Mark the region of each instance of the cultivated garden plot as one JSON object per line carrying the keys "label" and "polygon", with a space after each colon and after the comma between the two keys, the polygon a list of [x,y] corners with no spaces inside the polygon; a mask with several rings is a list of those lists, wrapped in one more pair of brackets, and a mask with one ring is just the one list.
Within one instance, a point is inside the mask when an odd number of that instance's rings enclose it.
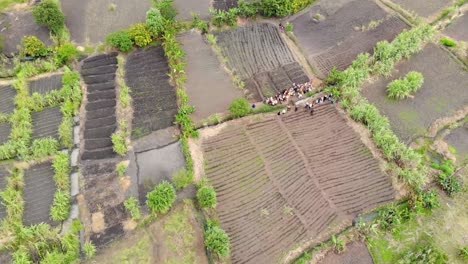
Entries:
{"label": "cultivated garden plot", "polygon": [[50,218],[50,209],[53,203],[56,188],[54,178],[54,170],[50,162],[32,166],[31,168],[25,171],[24,178],[24,195],[25,207],[23,219],[25,225],[32,225],[42,223],[54,224]]}
{"label": "cultivated garden plot", "polygon": [[195,32],[189,32],[180,36],[179,38],[187,55],[187,65],[186,70],[187,78],[187,82],[185,86],[191,103],[195,107],[196,111],[192,116],[196,121],[200,121],[216,113],[222,113],[226,112],[230,104],[237,98],[242,97],[242,92],[234,86],[230,77],[220,64],[216,56],[210,47],[199,33]]}
{"label": "cultivated garden plot", "polygon": [[[6,167],[2,166],[0,166],[0,192],[4,191],[7,186],[7,178],[10,175]],[[3,206],[3,201],[0,197],[0,221],[4,218],[6,217],[6,209],[4,205]]]}
{"label": "cultivated garden plot", "polygon": [[11,124],[9,123],[1,123],[0,126],[0,145],[4,144],[5,143],[9,140],[9,138],[11,131]]}
{"label": "cultivated garden plot", "polygon": [[418,15],[424,17],[431,17],[440,13],[447,7],[449,7],[455,1],[447,0],[433,0],[429,1],[421,0],[390,0],[395,4],[399,5],[409,11],[414,12]]}
{"label": "cultivated garden plot", "polygon": [[71,39],[80,44],[95,44],[105,41],[107,35],[116,31],[128,28],[130,25],[145,21],[146,17],[146,13],[151,7],[151,1],[145,0],[136,0],[132,1],[122,0],[103,0],[99,1],[87,0],[76,1],[72,0],[63,0],[61,3],[62,9],[66,17],[66,24],[71,34]]}
{"label": "cultivated garden plot", "polygon": [[452,151],[455,156],[456,156],[458,160],[463,161],[467,160],[468,162],[468,123],[463,126],[452,130],[448,136],[446,136],[444,140],[452,147]]}
{"label": "cultivated garden plot", "polygon": [[3,44],[3,53],[8,55],[15,54],[19,52],[18,47],[21,43],[23,36],[36,36],[47,45],[52,45],[52,42],[49,36],[49,30],[45,26],[41,26],[37,25],[35,21],[31,11],[18,11],[16,12],[11,12],[4,14],[0,14],[0,31],[2,32]]}
{"label": "cultivated garden plot", "polygon": [[139,50],[129,55],[125,67],[125,77],[126,83],[132,91],[131,95],[133,102],[132,137],[140,137],[154,131],[172,126],[175,120],[175,116],[178,110],[177,103],[177,98],[175,89],[169,82],[169,67],[162,47],[158,46]]}
{"label": "cultivated garden plot", "polygon": [[238,6],[238,0],[214,0],[213,3],[213,8],[217,10],[222,10],[226,11],[230,9],[230,8],[234,8]]}
{"label": "cultivated garden plot", "polygon": [[86,113],[86,118],[84,122],[84,129],[83,133],[84,143],[84,147],[81,158],[84,160],[93,159],[100,159],[111,158],[115,156],[111,140],[111,136],[117,128],[116,115],[115,80],[116,77],[117,63],[116,53],[98,55],[84,60],[81,72],[84,81],[87,86],[87,102],[85,107]]}
{"label": "cultivated garden plot", "polygon": [[3,114],[10,114],[14,111],[15,107],[14,99],[17,93],[13,86],[11,85],[6,85],[4,86],[0,86],[0,113]]}
{"label": "cultivated garden plot", "polygon": [[468,42],[468,12],[465,12],[462,16],[454,20],[443,32],[445,35],[458,41],[463,41]]}
{"label": "cultivated garden plot", "polygon": [[365,243],[359,242],[354,242],[351,244],[346,246],[346,252],[339,254],[334,253],[336,252],[331,252],[326,255],[324,259],[318,262],[320,264],[372,264],[374,263]]}
{"label": "cultivated garden plot", "polygon": [[174,0],[174,6],[178,12],[176,19],[182,21],[192,20],[193,14],[197,14],[200,18],[204,20],[208,20],[210,16],[210,12],[209,11],[212,0],[199,0],[195,1],[191,0]]}
{"label": "cultivated garden plot", "polygon": [[32,114],[33,134],[33,138],[36,139],[50,137],[54,138],[58,140],[59,138],[59,127],[62,122],[63,116],[62,111],[61,113],[60,107],[56,107],[52,108],[47,108],[40,112],[33,112]]}
{"label": "cultivated garden plot", "polygon": [[222,226],[230,236],[232,248],[232,262],[237,263],[274,263],[280,259],[281,255],[305,239],[315,237],[334,224],[342,223],[351,224],[350,220],[358,214],[394,200],[394,190],[389,179],[380,169],[378,163],[356,134],[332,105],[326,105],[316,109],[314,116],[302,111],[279,117],[272,115],[266,116],[260,121],[256,118],[239,120],[220,127],[218,133],[213,132],[203,140],[202,146],[204,153],[206,175],[216,189],[218,200],[217,212]]}
{"label": "cultivated garden plot", "polygon": [[62,87],[62,79],[63,75],[64,74],[60,73],[59,74],[55,74],[50,76],[32,80],[29,81],[29,84],[30,94],[38,93],[42,95],[46,95],[48,93],[52,91],[61,89]]}
{"label": "cultivated garden plot", "polygon": [[325,78],[333,67],[343,70],[349,66],[359,53],[368,52],[372,52],[373,48],[378,41],[386,40],[391,41],[404,29],[409,27],[404,22],[397,17],[390,15],[380,7],[373,0],[345,0],[341,1],[327,0],[321,0],[306,12],[292,21],[294,28],[294,34],[305,53],[309,62],[320,76]]}
{"label": "cultivated garden plot", "polygon": [[[397,66],[391,78],[381,78],[365,85],[363,91],[363,95],[370,101],[376,105],[384,115],[388,117],[396,134],[405,142],[410,142],[418,136],[424,135],[431,124],[437,119],[441,117],[451,116],[456,110],[460,109],[468,103],[468,95],[465,88],[468,87],[468,74],[456,61],[451,59],[448,53],[433,44],[429,44],[419,53],[415,55],[408,61],[404,61]],[[419,91],[417,91],[413,98],[409,98],[397,101],[388,99],[386,90],[389,83],[394,80],[404,76],[410,71],[416,71],[422,73],[424,79],[424,83]]]}

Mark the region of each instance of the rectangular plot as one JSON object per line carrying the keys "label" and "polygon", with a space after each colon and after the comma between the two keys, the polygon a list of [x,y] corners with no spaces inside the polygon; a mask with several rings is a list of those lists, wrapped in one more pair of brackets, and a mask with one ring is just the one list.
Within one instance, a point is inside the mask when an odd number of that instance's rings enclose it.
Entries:
{"label": "rectangular plot", "polygon": [[54,75],[38,79],[30,81],[29,84],[30,94],[37,93],[44,95],[52,91],[61,89],[62,87],[62,80],[63,74],[57,74],[55,75]]}
{"label": "rectangular plot", "polygon": [[[0,166],[0,192],[4,191],[7,186],[7,178],[9,175],[9,174],[6,167],[2,166]],[[1,198],[0,199],[0,221],[4,218],[6,217],[6,209]]]}
{"label": "rectangular plot", "polygon": [[5,114],[10,114],[14,111],[15,107],[15,105],[14,100],[16,95],[16,91],[12,85],[9,85],[5,86],[0,86],[0,113]]}
{"label": "rectangular plot", "polygon": [[2,145],[7,142],[8,142],[11,131],[11,124],[9,123],[3,123],[1,124],[0,125],[0,145]]}
{"label": "rectangular plot", "polygon": [[25,171],[24,180],[25,184],[24,191],[25,209],[23,218],[25,225],[33,225],[43,223],[54,224],[50,218],[50,209],[52,205],[56,188],[54,180],[54,171],[50,163],[44,163],[42,164],[36,165]]}
{"label": "rectangular plot", "polygon": [[53,137],[51,138],[59,139],[58,129],[62,121],[63,116],[61,111],[59,107],[53,108],[48,108],[40,112],[32,112],[33,134],[33,138],[36,139],[48,137]]}

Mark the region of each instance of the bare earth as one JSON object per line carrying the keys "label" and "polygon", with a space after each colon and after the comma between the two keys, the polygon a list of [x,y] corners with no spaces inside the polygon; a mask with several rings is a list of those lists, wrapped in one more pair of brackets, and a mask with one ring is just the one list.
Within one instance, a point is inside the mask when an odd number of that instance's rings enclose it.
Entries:
{"label": "bare earth", "polygon": [[324,259],[317,263],[324,264],[372,264],[374,263],[365,243],[359,242],[354,242],[351,244],[346,246],[347,248],[346,252],[339,254],[332,252],[326,255]]}

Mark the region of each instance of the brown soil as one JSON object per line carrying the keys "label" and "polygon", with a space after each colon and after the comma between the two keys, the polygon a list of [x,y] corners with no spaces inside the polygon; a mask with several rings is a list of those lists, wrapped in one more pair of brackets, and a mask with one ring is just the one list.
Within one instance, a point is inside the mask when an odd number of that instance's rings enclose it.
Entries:
{"label": "brown soil", "polygon": [[230,236],[232,244],[232,262],[237,263],[275,263],[289,250],[302,241],[316,237],[334,226],[347,223],[358,214],[390,201],[394,200],[394,190],[387,176],[383,174],[372,154],[363,144],[356,133],[348,127],[343,117],[330,105],[325,105],[316,109],[314,117],[304,112],[290,113],[280,117],[267,115],[263,118],[254,117],[233,121],[218,131],[208,130],[216,135],[206,138],[202,133],[206,175],[217,191],[218,197],[218,213],[221,224]]}
{"label": "brown soil", "polygon": [[461,15],[463,16],[459,17],[452,22],[443,32],[443,33],[451,38],[452,38],[459,41],[468,41],[468,11],[466,11]]}
{"label": "brown soil", "polygon": [[374,263],[365,243],[359,242],[354,242],[346,246],[347,248],[346,252],[338,254],[331,252],[324,257],[325,258],[321,260],[317,263],[324,264],[372,264]]}
{"label": "brown soil", "polygon": [[[445,138],[445,140],[449,146],[453,148],[451,151],[451,149],[447,147],[450,154],[451,154],[456,157],[460,163],[463,162],[468,161],[468,125],[466,122],[465,125],[456,129],[452,130],[449,135]],[[454,153],[451,152],[454,151]]]}
{"label": "brown soil", "polygon": [[209,20],[210,16],[209,10],[211,6],[211,0],[199,0],[195,1],[191,0],[174,0],[174,5],[178,13],[176,19],[180,21],[185,21],[192,20],[193,18],[192,14],[198,14],[201,19],[205,20]]}
{"label": "brown soil", "polygon": [[392,0],[392,2],[401,6],[411,12],[414,12],[420,16],[425,17],[429,17],[436,16],[453,3],[453,1],[449,0],[433,0],[429,1],[423,0]]}

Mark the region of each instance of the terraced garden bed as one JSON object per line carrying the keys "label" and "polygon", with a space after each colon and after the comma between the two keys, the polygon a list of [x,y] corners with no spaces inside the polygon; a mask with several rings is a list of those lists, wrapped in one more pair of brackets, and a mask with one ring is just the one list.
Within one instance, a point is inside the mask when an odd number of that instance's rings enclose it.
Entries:
{"label": "terraced garden bed", "polygon": [[324,259],[317,263],[324,264],[374,264],[373,260],[367,248],[366,244],[359,242],[354,242],[351,244],[346,246],[347,249],[344,253],[338,254],[334,252],[330,252],[330,253],[326,255]]}
{"label": "terraced garden bed", "polygon": [[31,11],[17,11],[4,14],[0,14],[0,28],[4,41],[3,54],[15,54],[19,52],[17,48],[21,43],[23,36],[28,36],[32,35],[37,37],[47,45],[51,45],[53,44],[49,36],[49,31],[46,27],[37,25],[35,21]]}
{"label": "terraced garden bed", "polygon": [[266,116],[260,121],[258,117],[235,121],[208,132],[210,136],[201,135],[205,162],[205,174],[216,189],[218,200],[217,212],[222,226],[227,232],[231,239],[233,263],[274,263],[280,260],[283,254],[305,239],[315,238],[328,228],[337,224],[351,224],[351,219],[358,214],[394,200],[394,190],[389,179],[380,169],[378,163],[359,138],[333,106],[326,105],[318,108],[312,117],[306,112],[290,113],[280,117],[273,115]]}
{"label": "terraced garden bed", "polygon": [[192,20],[193,17],[192,14],[198,14],[201,19],[208,20],[210,16],[209,10],[211,6],[211,0],[199,0],[195,1],[189,0],[174,0],[174,6],[178,13],[176,19],[182,21]]}
{"label": "terraced garden bed", "polygon": [[14,100],[17,93],[13,86],[11,85],[2,85],[4,86],[0,86],[0,113],[3,114],[10,114],[14,111],[15,107],[15,105]]}
{"label": "terraced garden bed", "polygon": [[78,2],[73,0],[61,0],[62,9],[66,17],[66,24],[71,34],[71,39],[80,44],[94,44],[105,41],[107,35],[119,30],[125,29],[134,24],[145,21],[146,17],[146,13],[151,7],[151,1],[145,0],[125,1],[127,0],[107,0],[101,1],[83,0]]}
{"label": "terraced garden bed", "polygon": [[43,223],[54,224],[50,218],[50,209],[53,203],[56,188],[54,180],[54,170],[50,162],[32,166],[31,168],[25,171],[24,178],[24,194],[25,208],[23,218],[25,225],[33,225]]}
{"label": "terraced garden bed", "polygon": [[[451,116],[453,112],[461,108],[468,103],[468,98],[466,92],[466,87],[468,87],[468,73],[455,61],[450,57],[448,53],[433,44],[429,44],[419,53],[415,55],[408,61],[404,61],[397,66],[391,77],[387,79],[381,78],[366,85],[363,90],[363,94],[366,98],[377,106],[381,112],[389,118],[393,129],[398,136],[405,142],[410,142],[417,137],[425,134],[430,125],[437,119],[441,117]],[[398,101],[389,100],[386,93],[387,85],[392,81],[405,75],[410,71],[414,71],[421,72],[424,77],[424,83],[422,87],[414,96],[414,98],[409,98]],[[434,65],[439,65],[435,69]]]}
{"label": "terraced garden bed", "polygon": [[9,138],[11,131],[11,124],[9,123],[4,123],[0,124],[0,145],[4,144],[5,143],[9,140]]}
{"label": "terraced garden bed", "polygon": [[187,56],[187,65],[186,70],[187,78],[187,82],[185,86],[190,99],[191,104],[196,107],[196,111],[192,117],[197,121],[204,119],[216,113],[222,113],[226,112],[233,100],[242,96],[242,92],[234,86],[229,75],[221,66],[216,56],[209,45],[205,41],[201,35],[196,32],[189,32],[179,37]]}
{"label": "terraced garden bed", "polygon": [[33,138],[36,139],[50,137],[54,138],[58,140],[59,138],[59,127],[62,122],[63,116],[62,111],[61,113],[60,107],[56,107],[52,108],[48,108],[40,112],[33,112],[32,114],[33,134]]}
{"label": "terraced garden bed", "polygon": [[60,90],[62,87],[62,79],[63,75],[64,74],[60,73],[59,74],[55,74],[47,77],[31,80],[30,79],[29,84],[30,94],[38,93],[42,95],[44,95],[52,91],[56,90]]}
{"label": "terraced garden bed", "polygon": [[445,141],[453,148],[454,155],[456,155],[458,160],[463,161],[468,160],[468,123],[463,126],[455,129],[451,131],[449,135],[445,137]]}
{"label": "terraced garden bed", "polygon": [[324,79],[333,67],[343,70],[349,66],[359,53],[367,52],[371,53],[375,44],[379,41],[386,40],[391,41],[404,29],[409,27],[404,22],[397,17],[390,15],[380,7],[373,0],[347,0],[341,1],[325,0],[321,0],[306,12],[292,21],[294,28],[294,34],[305,53],[309,62]]}
{"label": "terraced garden bed", "polygon": [[452,38],[458,41],[463,41],[468,42],[468,12],[465,12],[462,16],[454,20],[443,32],[445,34],[451,38]]}
{"label": "terraced garden bed", "polygon": [[[6,167],[0,166],[0,192],[4,191],[7,186],[7,177],[9,177],[9,174]],[[4,205],[3,206],[3,201],[0,197],[0,221],[6,217],[6,209]]]}
{"label": "terraced garden bed", "polygon": [[168,75],[169,69],[163,48],[159,46],[139,50],[129,55],[125,67],[125,76],[126,84],[130,87],[133,104],[132,136],[135,138],[148,134],[154,131],[172,126],[175,120],[175,116],[178,112],[176,92],[174,87],[170,84]]}
{"label": "terraced garden bed", "polygon": [[399,5],[409,11],[415,12],[418,16],[427,17],[435,16],[439,14],[446,8],[450,6],[455,1],[447,0],[433,0],[429,1],[421,0],[390,0],[395,4]]}
{"label": "terraced garden bed", "polygon": [[116,113],[116,108],[115,82],[117,66],[117,53],[108,54],[98,55],[84,60],[81,71],[84,81],[87,86],[87,102],[85,108],[86,114],[86,118],[84,122],[83,137],[84,141],[82,155],[82,160],[111,158],[115,156],[111,139],[111,136],[117,128]]}

